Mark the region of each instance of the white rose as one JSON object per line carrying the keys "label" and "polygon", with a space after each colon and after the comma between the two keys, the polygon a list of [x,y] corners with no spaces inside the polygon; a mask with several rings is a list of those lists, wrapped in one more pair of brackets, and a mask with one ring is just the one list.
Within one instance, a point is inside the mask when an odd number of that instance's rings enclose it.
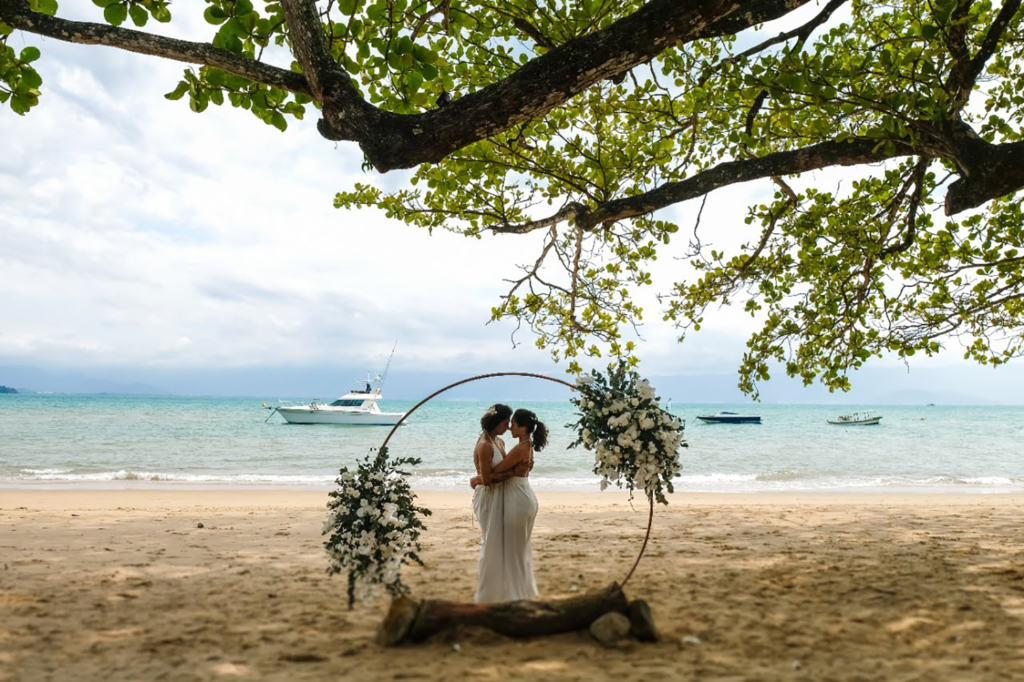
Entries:
{"label": "white rose", "polygon": [[655,391],[653,387],[651,387],[647,379],[642,379],[637,386],[637,394],[643,399],[649,400],[655,398]]}

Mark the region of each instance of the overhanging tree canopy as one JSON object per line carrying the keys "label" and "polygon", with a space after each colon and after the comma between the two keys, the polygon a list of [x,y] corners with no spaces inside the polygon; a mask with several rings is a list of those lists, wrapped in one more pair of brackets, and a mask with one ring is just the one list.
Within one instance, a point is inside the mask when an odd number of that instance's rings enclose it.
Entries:
{"label": "overhanging tree canopy", "polygon": [[[961,336],[969,358],[998,364],[1020,354],[1024,313],[1022,213],[1014,193],[1024,185],[1021,0],[893,0],[885,4],[858,0],[505,0],[281,0],[254,6],[251,0],[207,0],[204,13],[214,35],[208,44],[171,39],[143,31],[149,20],[172,21],[168,0],[94,0],[99,24],[60,19],[56,0],[0,0],[0,99],[21,115],[37,105],[43,80],[32,65],[40,52],[32,46],[17,52],[6,43],[13,29],[76,43],[106,45],[194,64],[168,98],[187,98],[195,112],[226,101],[283,130],[311,105],[320,109],[319,131],[328,140],[358,142],[368,169],[416,168],[409,188],[387,194],[368,182],[336,196],[338,207],[373,206],[414,225],[469,234],[544,232],[542,251],[492,313],[526,322],[557,356],[630,352],[620,328],[642,318],[632,293],[651,283],[650,266],[680,228],[657,211],[738,183],[760,181],[774,187],[774,199],[749,208],[750,240],[734,253],[711,251],[692,239],[690,257],[700,276],[663,291],[664,318],[685,330],[699,328],[709,306],[738,300],[764,324],[751,338],[741,368],[741,387],[753,393],[772,361],[783,361],[788,374],[846,389],[848,370],[881,353],[937,353],[944,337]],[[859,179],[846,187],[810,187],[800,174],[836,166],[860,167]],[[767,39],[755,28],[784,18],[787,29]]]}

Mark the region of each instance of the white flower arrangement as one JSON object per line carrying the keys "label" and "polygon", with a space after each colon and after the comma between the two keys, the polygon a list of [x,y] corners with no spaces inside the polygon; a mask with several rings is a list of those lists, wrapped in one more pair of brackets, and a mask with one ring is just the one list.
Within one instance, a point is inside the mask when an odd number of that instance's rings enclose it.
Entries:
{"label": "white flower arrangement", "polygon": [[348,580],[348,602],[350,610],[356,600],[365,601],[377,595],[382,586],[393,596],[406,593],[409,589],[401,582],[400,567],[406,563],[423,564],[417,553],[421,550],[419,538],[424,526],[420,517],[431,515],[430,509],[415,506],[415,497],[406,478],[407,473],[399,468],[405,465],[417,465],[420,460],[413,458],[400,458],[389,461],[386,447],[357,463],[355,472],[342,467],[336,480],[338,489],[329,493],[328,512],[323,525],[323,534],[329,536],[324,545],[329,557],[328,574],[346,573]]}
{"label": "white flower arrangement", "polygon": [[673,478],[680,473],[679,448],[688,446],[683,440],[684,423],[661,408],[655,390],[646,379],[640,379],[635,371],[621,363],[609,371],[607,377],[597,372],[580,376],[576,384],[579,396],[570,400],[579,410],[579,421],[568,425],[578,433],[577,438],[569,447],[581,446],[595,453],[594,473],[602,477],[601,490],[613,483],[632,492],[640,488],[648,498],[667,505],[666,492],[673,493]]}

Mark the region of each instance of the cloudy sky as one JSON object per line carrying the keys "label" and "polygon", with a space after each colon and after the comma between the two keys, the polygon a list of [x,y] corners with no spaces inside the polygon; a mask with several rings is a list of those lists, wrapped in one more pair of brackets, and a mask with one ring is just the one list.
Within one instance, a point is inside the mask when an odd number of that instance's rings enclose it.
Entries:
{"label": "cloudy sky", "polygon": [[[539,236],[494,236],[478,241],[436,231],[432,236],[370,210],[345,212],[332,208],[333,194],[362,181],[400,187],[408,175],[364,173],[356,146],[330,143],[316,134],[314,114],[281,133],[240,110],[213,106],[201,115],[190,112],[186,102],[163,99],[179,80],[184,65],[101,47],[77,46],[15,33],[9,43],[18,50],[31,43],[44,54],[36,65],[45,82],[40,106],[24,117],[0,111],[0,367],[29,367],[52,372],[83,372],[93,377],[194,376],[229,370],[236,379],[249,371],[310,372],[340,368],[378,368],[397,339],[400,346],[391,372],[440,372],[456,376],[511,368],[560,374],[546,353],[535,351],[527,334],[513,350],[509,324],[486,324],[491,309],[520,264],[536,257]],[[722,375],[733,385],[750,322],[734,311],[721,312],[680,347],[652,305],[641,344],[644,371],[655,376]],[[741,226],[744,205],[762,190],[750,187],[711,195],[704,211],[702,237]],[[163,32],[188,39],[207,39],[213,32],[198,13],[185,12],[183,5]],[[97,20],[102,10],[86,2],[61,4],[64,16]],[[663,257],[657,273],[666,289],[684,263]],[[674,208],[669,217],[691,226],[697,205]],[[907,375],[902,365],[882,362],[878,370]],[[957,362],[952,359],[920,366],[929,373]],[[188,381],[173,388],[189,393]]]}

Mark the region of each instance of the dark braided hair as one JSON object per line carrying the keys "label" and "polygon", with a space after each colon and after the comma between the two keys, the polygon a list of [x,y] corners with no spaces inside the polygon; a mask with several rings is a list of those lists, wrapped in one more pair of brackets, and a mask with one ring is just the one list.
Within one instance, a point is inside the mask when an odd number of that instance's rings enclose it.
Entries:
{"label": "dark braided hair", "polygon": [[489,408],[480,421],[481,428],[489,434],[501,424],[504,420],[509,419],[512,414],[512,410],[509,406],[502,404],[495,404]]}
{"label": "dark braided hair", "polygon": [[527,434],[531,436],[533,449],[538,452],[542,450],[546,445],[548,441],[548,430],[545,424],[539,420],[534,412],[521,408],[516,410],[512,417],[512,421],[526,430]]}

